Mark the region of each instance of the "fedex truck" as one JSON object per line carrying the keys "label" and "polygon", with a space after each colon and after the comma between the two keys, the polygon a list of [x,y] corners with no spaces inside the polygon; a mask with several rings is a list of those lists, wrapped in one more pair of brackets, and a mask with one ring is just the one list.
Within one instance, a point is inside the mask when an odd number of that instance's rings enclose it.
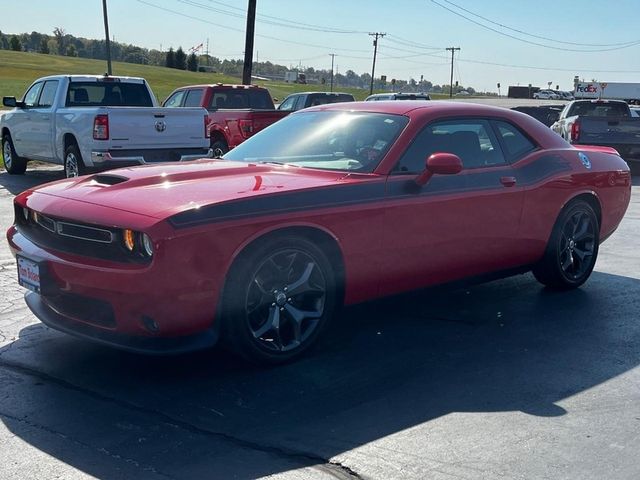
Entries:
{"label": "fedex truck", "polygon": [[632,104],[640,104],[640,83],[601,82],[577,82],[574,94],[574,99],[611,99],[624,100]]}

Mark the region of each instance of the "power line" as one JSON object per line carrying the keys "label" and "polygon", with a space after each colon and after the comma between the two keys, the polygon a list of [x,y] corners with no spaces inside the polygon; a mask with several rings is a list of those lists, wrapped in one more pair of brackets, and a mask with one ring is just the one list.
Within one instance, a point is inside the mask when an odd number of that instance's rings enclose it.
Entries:
{"label": "power line", "polygon": [[625,47],[640,43],[640,40],[636,40],[625,42],[606,44],[591,44],[580,42],[580,43],[565,41],[537,35],[514,28],[492,20],[469,10],[455,3],[448,0],[440,0],[487,22],[518,33],[535,38],[568,45],[588,47],[609,47],[620,46]]}
{"label": "power line", "polygon": [[510,38],[532,45],[561,51],[572,52],[592,53],[619,50],[640,44],[640,41],[623,46],[600,49],[575,49],[560,47],[556,47],[520,38],[515,36],[498,30],[487,25],[485,25],[456,11],[451,9],[435,0],[431,0],[432,3],[474,24],[498,34]]}
{"label": "power line", "polygon": [[[277,20],[261,19],[268,16],[261,15],[257,15],[257,22],[281,27],[309,31],[315,31],[325,33],[348,34],[356,34],[364,32],[341,30],[343,29],[336,29],[320,26],[289,21],[275,17],[269,17]],[[175,0],[181,3],[203,9],[209,11],[237,18],[243,18],[245,17],[244,13],[237,13],[206,5],[193,0]],[[221,2],[214,2],[236,10],[243,12],[243,10]]]}
{"label": "power line", "polygon": [[[245,30],[243,29],[231,27],[227,25],[217,23],[170,9],[154,4],[144,0],[136,0],[138,2],[157,9],[203,23],[216,26],[221,28],[245,34]],[[358,49],[338,48],[330,47],[326,45],[321,45],[304,43],[261,34],[256,34],[257,37],[278,41],[291,44],[316,48],[320,48],[326,50],[337,50],[349,52],[368,52],[368,50]]]}

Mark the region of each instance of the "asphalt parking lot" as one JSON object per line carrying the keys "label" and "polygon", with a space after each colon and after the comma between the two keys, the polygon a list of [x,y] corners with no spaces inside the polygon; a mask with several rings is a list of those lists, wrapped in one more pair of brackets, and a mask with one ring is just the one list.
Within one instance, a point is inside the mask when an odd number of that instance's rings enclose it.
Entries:
{"label": "asphalt parking lot", "polygon": [[[495,478],[550,479],[640,479],[640,283],[640,177],[635,176],[632,202],[620,229],[602,246],[596,270],[585,286],[573,292],[557,293],[543,289],[530,274],[467,288],[428,290],[345,309],[321,346],[299,362],[274,369],[254,369],[219,350],[169,358],[147,357],[119,352],[66,336],[40,325],[23,303],[14,261],[3,238],[0,247],[0,478],[122,479],[282,478],[467,479]],[[4,232],[12,221],[12,197],[27,187],[62,177],[59,169],[40,169],[19,177],[0,172],[0,229]]]}

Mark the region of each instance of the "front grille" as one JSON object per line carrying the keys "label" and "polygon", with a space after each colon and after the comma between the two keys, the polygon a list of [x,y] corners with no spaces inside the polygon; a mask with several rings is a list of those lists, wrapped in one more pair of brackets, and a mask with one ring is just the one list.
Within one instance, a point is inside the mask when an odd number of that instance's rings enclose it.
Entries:
{"label": "front grille", "polygon": [[105,328],[115,328],[116,325],[114,312],[112,306],[107,302],[92,298],[74,294],[59,294],[59,295],[48,297],[44,297],[44,301],[53,309],[60,314],[64,316],[97,326]]}
{"label": "front grille", "polygon": [[149,263],[149,258],[126,251],[122,241],[122,231],[118,229],[82,224],[52,217],[30,210],[29,218],[25,218],[22,207],[15,205],[15,225],[19,232],[41,248],[50,249],[90,257],[125,263]]}

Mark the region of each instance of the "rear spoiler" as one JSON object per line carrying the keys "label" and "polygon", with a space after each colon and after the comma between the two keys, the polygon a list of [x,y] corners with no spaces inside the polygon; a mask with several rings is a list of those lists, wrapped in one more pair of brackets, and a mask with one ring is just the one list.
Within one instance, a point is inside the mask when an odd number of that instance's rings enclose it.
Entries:
{"label": "rear spoiler", "polygon": [[590,145],[573,145],[578,150],[590,152],[598,152],[612,154],[620,156],[619,152],[615,148],[611,147],[604,146]]}

